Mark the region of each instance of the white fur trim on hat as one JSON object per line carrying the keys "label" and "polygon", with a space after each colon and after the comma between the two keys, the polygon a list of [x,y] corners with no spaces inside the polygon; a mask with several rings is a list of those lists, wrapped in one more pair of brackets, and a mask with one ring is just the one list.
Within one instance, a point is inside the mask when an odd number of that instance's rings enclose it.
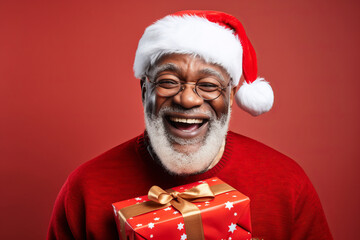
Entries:
{"label": "white fur trim on hat", "polygon": [[253,82],[249,84],[245,81],[238,91],[235,96],[236,103],[244,110],[254,116],[257,116],[270,110],[273,104],[274,100],[274,96],[273,91],[269,83],[262,78],[258,78]]}
{"label": "white fur trim on hat", "polygon": [[238,85],[242,72],[242,46],[237,36],[233,34],[232,30],[226,28],[210,21],[202,17],[192,15],[176,16],[169,15],[163,18],[148,27],[141,38],[137,49],[133,68],[134,68],[135,77],[140,78],[144,75],[148,67],[156,62],[159,58],[165,54],[173,53],[190,54],[195,54],[203,58],[206,62],[220,65],[227,71],[233,80],[234,85]]}

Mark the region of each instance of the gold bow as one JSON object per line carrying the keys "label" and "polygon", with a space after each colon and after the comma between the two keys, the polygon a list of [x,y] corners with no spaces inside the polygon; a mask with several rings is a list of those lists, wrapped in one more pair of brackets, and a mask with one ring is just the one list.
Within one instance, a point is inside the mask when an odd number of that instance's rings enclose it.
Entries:
{"label": "gold bow", "polygon": [[204,240],[204,233],[200,211],[196,205],[190,202],[202,202],[212,200],[216,195],[235,190],[234,188],[224,183],[216,185],[210,187],[206,182],[183,192],[178,192],[171,189],[166,190],[166,191],[157,186],[150,187],[148,194],[149,201],[125,207],[118,211],[119,215],[120,224],[122,239],[126,239],[125,226],[126,219],[170,206],[172,206],[178,210],[182,215],[184,219],[186,235],[188,240]]}

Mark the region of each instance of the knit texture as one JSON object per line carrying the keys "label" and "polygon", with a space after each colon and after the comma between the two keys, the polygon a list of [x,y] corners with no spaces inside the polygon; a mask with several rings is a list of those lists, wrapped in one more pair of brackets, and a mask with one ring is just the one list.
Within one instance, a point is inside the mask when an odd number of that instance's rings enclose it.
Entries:
{"label": "knit texture", "polygon": [[332,239],[319,199],[311,183],[301,168],[292,160],[280,153],[258,142],[230,131],[227,136],[225,150],[222,158],[217,165],[205,173],[185,177],[173,176],[167,173],[158,162],[152,159],[147,149],[146,138],[143,134],[114,148],[79,167],[68,177],[57,198],[51,219],[47,239],[118,239],[118,235],[111,203],[147,194],[147,192],[152,185],[158,185],[164,189],[216,176],[251,198],[252,235],[254,239],[275,240],[290,239],[294,240],[301,239]]}

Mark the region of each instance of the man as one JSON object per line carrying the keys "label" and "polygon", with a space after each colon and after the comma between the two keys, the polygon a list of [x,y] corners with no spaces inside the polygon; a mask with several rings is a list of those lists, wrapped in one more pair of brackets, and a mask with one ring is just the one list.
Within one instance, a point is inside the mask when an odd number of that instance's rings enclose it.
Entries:
{"label": "man", "polygon": [[[71,174],[62,188],[56,201],[49,229],[48,239],[114,239],[118,236],[112,210],[111,203],[144,195],[153,184],[167,188],[216,176],[250,197],[253,234],[253,239],[332,239],[320,202],[312,185],[301,168],[291,159],[260,143],[227,130],[234,98],[241,108],[255,116],[270,110],[273,103],[273,94],[270,85],[263,79],[257,77],[257,68],[255,52],[240,22],[234,17],[224,13],[208,11],[184,11],[166,17],[149,26],[140,40],[135,59],[134,68],[135,76],[140,79],[146,127],[145,133],[123,144],[84,164]],[[237,92],[242,71],[245,81]]]}

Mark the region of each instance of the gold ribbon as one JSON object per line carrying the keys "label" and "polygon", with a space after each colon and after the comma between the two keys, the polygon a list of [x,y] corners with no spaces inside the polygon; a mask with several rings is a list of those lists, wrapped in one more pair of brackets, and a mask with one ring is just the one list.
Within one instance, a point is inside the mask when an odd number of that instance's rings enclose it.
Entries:
{"label": "gold ribbon", "polygon": [[148,197],[150,201],[144,202],[126,207],[122,208],[118,212],[120,223],[120,227],[122,239],[126,240],[125,225],[127,219],[133,217],[167,207],[172,206],[180,212],[184,218],[185,228],[188,240],[204,240],[204,233],[200,211],[196,205],[190,202],[203,202],[212,200],[217,195],[236,190],[229,185],[224,183],[216,185],[210,186],[206,183],[204,183],[183,192],[177,192],[172,189],[164,190],[157,186],[151,187],[148,193]]}

